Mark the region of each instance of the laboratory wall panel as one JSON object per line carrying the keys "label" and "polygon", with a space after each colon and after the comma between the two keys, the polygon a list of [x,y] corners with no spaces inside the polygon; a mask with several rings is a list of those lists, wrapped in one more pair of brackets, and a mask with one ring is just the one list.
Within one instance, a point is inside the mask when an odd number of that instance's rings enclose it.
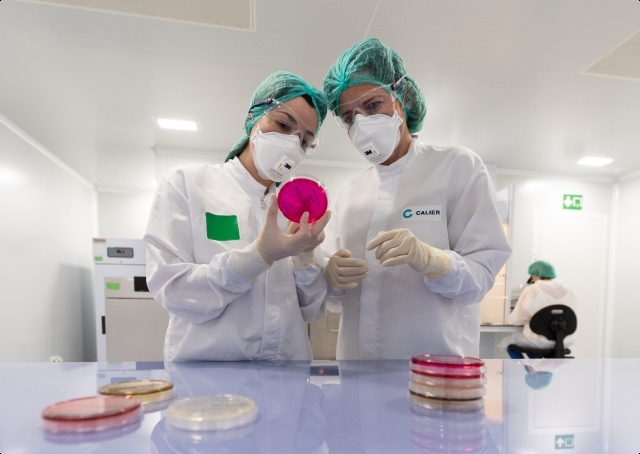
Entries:
{"label": "laboratory wall panel", "polygon": [[638,208],[640,204],[640,178],[633,179],[620,184],[617,239],[615,267],[612,342],[612,357],[640,357],[640,344],[638,340],[638,329],[640,318],[640,298],[638,280],[640,269],[640,212]]}
{"label": "laboratory wall panel", "polygon": [[146,192],[109,192],[98,190],[97,200],[98,206],[98,236],[101,238],[118,238],[141,239],[144,235],[154,194],[153,190]]}
{"label": "laboratory wall panel", "polygon": [[58,355],[66,361],[91,360],[95,358],[95,343],[93,333],[92,267],[92,238],[94,230],[95,193],[92,185],[57,163],[17,134],[15,129],[0,121],[0,361],[47,361],[51,356]]}

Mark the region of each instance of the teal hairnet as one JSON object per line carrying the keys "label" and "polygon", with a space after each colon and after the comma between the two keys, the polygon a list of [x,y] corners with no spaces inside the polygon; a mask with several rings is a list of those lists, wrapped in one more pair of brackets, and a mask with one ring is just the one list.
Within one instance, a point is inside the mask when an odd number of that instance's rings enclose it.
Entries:
{"label": "teal hairnet", "polygon": [[[253,94],[248,108],[268,98],[273,98],[283,103],[299,96],[308,95],[311,99],[318,118],[316,134],[327,114],[327,105],[326,98],[323,92],[307,83],[304,79],[297,75],[289,72],[281,71],[272,74],[265,79],[258,87]],[[247,145],[251,131],[255,123],[269,110],[270,106],[267,104],[252,109],[246,114],[244,125],[245,134],[238,140],[225,159],[226,162],[238,155]]]}
{"label": "teal hairnet", "polygon": [[552,372],[542,371],[534,371],[536,372],[525,374],[525,382],[531,389],[538,390],[545,388],[551,383],[553,376]]}
{"label": "teal hairnet", "polygon": [[550,263],[545,261],[540,260],[531,264],[528,269],[529,276],[537,276],[542,278],[555,279],[556,275],[554,268]]}
{"label": "teal hairnet", "polygon": [[406,73],[403,61],[399,54],[376,38],[370,38],[356,44],[344,52],[331,66],[324,80],[324,91],[327,97],[329,109],[333,111],[339,104],[339,100],[342,93],[347,88],[365,83],[383,86],[387,86],[406,76],[399,84],[397,88],[398,99],[403,107],[409,132],[413,134],[419,131],[422,127],[426,111],[424,96],[419,86]]}

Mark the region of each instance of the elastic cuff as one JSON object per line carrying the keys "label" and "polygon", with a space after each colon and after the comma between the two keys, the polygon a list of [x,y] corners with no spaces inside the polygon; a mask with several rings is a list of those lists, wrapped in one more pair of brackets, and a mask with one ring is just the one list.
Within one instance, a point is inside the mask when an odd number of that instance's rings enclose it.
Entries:
{"label": "elastic cuff", "polygon": [[302,253],[296,256],[291,256],[291,264],[294,268],[303,270],[309,268],[315,264],[316,260],[314,251],[306,253]]}
{"label": "elastic cuff", "polygon": [[264,261],[257,247],[255,241],[242,249],[235,249],[230,252],[228,261],[233,270],[245,278],[252,280],[267,270],[271,265]]}
{"label": "elastic cuff", "polygon": [[424,274],[427,279],[431,280],[435,280],[447,275],[452,269],[453,261],[449,255],[444,251],[432,247],[432,254],[429,265],[426,272]]}

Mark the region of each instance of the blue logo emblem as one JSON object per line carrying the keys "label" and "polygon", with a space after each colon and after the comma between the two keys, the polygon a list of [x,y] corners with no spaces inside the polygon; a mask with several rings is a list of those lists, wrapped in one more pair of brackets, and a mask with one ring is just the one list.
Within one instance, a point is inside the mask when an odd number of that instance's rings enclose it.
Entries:
{"label": "blue logo emblem", "polygon": [[411,209],[406,209],[402,214],[405,219],[411,218],[413,216],[412,211]]}

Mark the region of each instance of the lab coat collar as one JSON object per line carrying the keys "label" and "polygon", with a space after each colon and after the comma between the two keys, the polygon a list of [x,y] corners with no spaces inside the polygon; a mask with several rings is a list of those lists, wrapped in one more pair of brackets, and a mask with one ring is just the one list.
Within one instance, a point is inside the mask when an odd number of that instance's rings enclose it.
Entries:
{"label": "lab coat collar", "polygon": [[[255,180],[247,170],[237,158],[234,158],[224,163],[223,168],[231,174],[245,192],[252,197],[263,197],[265,194],[265,186]],[[267,194],[275,193],[275,184],[272,183],[268,190]]]}
{"label": "lab coat collar", "polygon": [[412,136],[413,138],[408,151],[407,154],[395,162],[387,166],[379,165],[375,166],[379,174],[380,180],[385,179],[400,175],[408,170],[416,159],[418,152],[418,145],[417,136]]}

